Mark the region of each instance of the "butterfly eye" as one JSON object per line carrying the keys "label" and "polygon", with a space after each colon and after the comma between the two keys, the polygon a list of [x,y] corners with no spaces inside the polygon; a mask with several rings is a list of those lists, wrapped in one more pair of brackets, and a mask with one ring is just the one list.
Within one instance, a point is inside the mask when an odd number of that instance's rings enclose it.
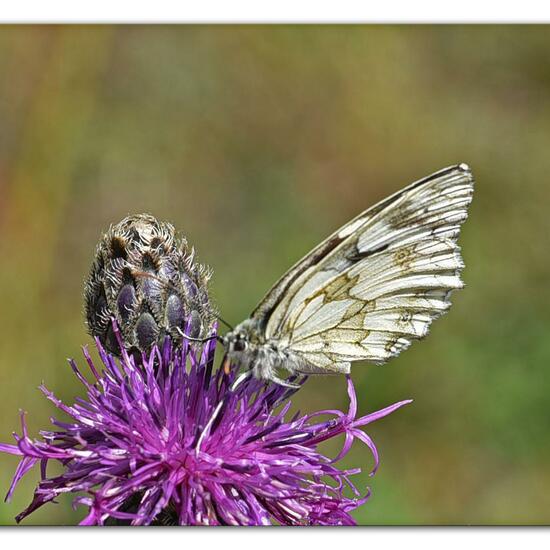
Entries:
{"label": "butterfly eye", "polygon": [[247,347],[247,342],[243,337],[239,336],[235,341],[233,345],[234,352],[235,351],[240,352],[244,351]]}

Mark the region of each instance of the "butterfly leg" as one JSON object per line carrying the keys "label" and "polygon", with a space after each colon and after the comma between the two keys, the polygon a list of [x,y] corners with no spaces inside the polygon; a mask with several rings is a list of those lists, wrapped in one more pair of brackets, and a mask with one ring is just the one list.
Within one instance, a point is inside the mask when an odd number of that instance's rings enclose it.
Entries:
{"label": "butterfly leg", "polygon": [[302,386],[299,384],[295,384],[282,379],[274,375],[270,378],[270,381],[282,386],[293,389],[298,389]]}
{"label": "butterfly leg", "polygon": [[273,382],[282,386],[294,389],[301,387],[300,385],[294,384],[277,376],[277,367],[285,365],[279,365],[280,361],[276,360],[272,354],[268,353],[258,353],[254,361],[252,368],[253,374],[256,378],[269,382]]}

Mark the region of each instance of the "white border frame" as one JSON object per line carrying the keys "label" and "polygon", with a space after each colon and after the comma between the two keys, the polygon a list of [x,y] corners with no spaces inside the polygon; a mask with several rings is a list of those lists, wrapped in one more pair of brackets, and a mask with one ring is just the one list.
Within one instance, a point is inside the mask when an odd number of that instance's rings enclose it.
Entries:
{"label": "white border frame", "polygon": [[79,2],[72,0],[19,0],[15,2],[4,2],[0,11],[0,22],[33,22],[37,23],[74,22],[94,23],[113,22],[146,23],[185,22],[249,23],[256,22],[279,23],[293,22],[304,23],[367,23],[426,23],[445,22],[464,23],[487,22],[520,22],[525,23],[550,21],[550,4],[539,0],[485,2],[478,0],[462,0],[458,2],[448,2],[432,0],[388,0],[381,2],[362,0],[281,0],[277,1],[245,0],[203,0],[194,2],[182,0],[133,0],[98,0],[86,2]]}
{"label": "white border frame", "polygon": [[[180,0],[158,0],[146,2],[135,0],[96,0],[92,2],[76,2],[72,0],[20,0],[16,2],[5,2],[0,12],[0,23],[290,23],[538,23],[550,21],[550,3],[546,6],[539,0],[524,0],[520,2],[485,2],[466,0],[450,3],[432,0],[369,2],[365,0],[301,0],[281,0],[271,3],[248,0],[206,0],[199,2]],[[249,548],[268,550],[290,542],[297,547],[312,547],[317,550],[345,548],[384,550],[395,547],[429,550],[460,550],[472,546],[497,547],[501,550],[520,547],[548,548],[549,529],[480,528],[374,528],[370,527],[289,529],[271,528],[242,529],[176,528],[87,528],[39,528],[1,528],[2,547],[20,547],[24,544],[34,544],[41,550],[69,547],[81,550],[96,550],[108,537],[110,545],[137,549],[164,546],[169,549],[184,546],[204,548],[209,544],[223,550],[243,550]]]}

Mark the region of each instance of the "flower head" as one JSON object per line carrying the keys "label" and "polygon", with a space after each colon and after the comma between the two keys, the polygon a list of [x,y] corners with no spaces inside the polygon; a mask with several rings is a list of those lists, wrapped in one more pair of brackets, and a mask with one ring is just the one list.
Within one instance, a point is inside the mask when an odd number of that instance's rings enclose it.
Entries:
{"label": "flower head", "polygon": [[[69,365],[86,389],[86,399],[77,399],[73,406],[65,405],[42,385],[41,390],[57,407],[72,419],[68,423],[52,419],[56,431],[42,431],[40,439],[30,439],[22,414],[22,435],[14,434],[16,445],[0,444],[0,451],[22,456],[7,497],[11,496],[18,481],[40,460],[42,476],[31,504],[16,517],[18,521],[62,493],[77,493],[74,503],[86,506],[89,512],[81,524],[100,525],[113,520],[139,525],[163,522],[184,525],[351,525],[355,522],[349,513],[367,500],[369,493],[362,495],[349,479],[361,469],[340,470],[335,463],[349,451],[354,440],[358,439],[368,446],[374,457],[374,473],[378,465],[376,446],[361,427],[389,414],[410,401],[403,401],[369,415],[356,418],[357,403],[352,380],[348,377],[349,411],[327,410],[289,418],[290,396],[295,390],[276,385],[268,385],[249,376],[237,384],[235,370],[213,369],[215,340],[206,344],[200,352],[192,349],[186,341],[176,349],[168,339],[161,348],[155,347],[150,355],[137,358],[123,351],[120,360],[106,352],[100,342],[95,340],[103,366],[99,371],[85,348],[84,355],[93,379],[90,383],[71,360]],[[346,437],[343,447],[337,458],[331,459],[319,452],[319,443],[342,434]],[[51,459],[63,464],[64,472],[57,477],[47,477],[46,466]]]}

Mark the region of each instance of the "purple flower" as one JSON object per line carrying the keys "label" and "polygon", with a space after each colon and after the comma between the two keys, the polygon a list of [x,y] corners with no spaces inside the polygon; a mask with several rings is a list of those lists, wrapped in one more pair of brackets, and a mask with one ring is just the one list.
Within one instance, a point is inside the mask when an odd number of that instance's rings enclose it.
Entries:
{"label": "purple flower", "polygon": [[[335,463],[349,451],[355,438],[367,445],[374,457],[373,476],[378,465],[376,446],[361,427],[387,415],[410,401],[403,401],[371,414],[356,419],[357,401],[352,381],[348,376],[349,411],[325,410],[313,414],[288,416],[290,396],[295,390],[276,385],[268,385],[249,376],[235,386],[236,372],[221,368],[213,372],[215,339],[205,345],[199,357],[185,340],[183,346],[175,349],[168,339],[161,349],[155,347],[150,355],[135,359],[123,350],[120,361],[107,353],[95,340],[104,368],[97,370],[85,348],[84,355],[94,381],[87,381],[72,360],[69,364],[86,389],[86,399],[77,399],[73,406],[66,406],[42,385],[41,390],[57,407],[73,420],[68,423],[52,419],[56,431],[40,431],[41,439],[30,439],[24,418],[21,414],[22,435],[14,434],[16,445],[0,444],[0,451],[22,456],[6,499],[10,498],[19,480],[40,460],[42,476],[31,503],[16,519],[20,521],[41,506],[63,493],[79,493],[73,503],[87,506],[88,512],[81,525],[100,525],[111,522],[145,525],[156,523],[188,525],[351,525],[355,523],[350,513],[367,500],[369,493],[362,495],[349,479],[361,469],[340,470]],[[318,451],[319,443],[345,433],[344,446],[336,458],[330,459]],[[59,461],[65,469],[61,475],[48,477],[46,467],[49,460]]]}

